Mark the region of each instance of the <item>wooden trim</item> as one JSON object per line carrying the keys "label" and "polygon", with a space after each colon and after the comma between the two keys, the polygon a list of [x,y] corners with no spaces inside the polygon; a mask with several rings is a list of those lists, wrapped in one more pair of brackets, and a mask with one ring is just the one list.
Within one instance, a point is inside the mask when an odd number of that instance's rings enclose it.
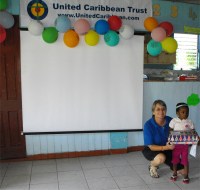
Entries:
{"label": "wooden trim", "polygon": [[133,147],[128,147],[127,150],[127,152],[142,151],[144,147],[145,146],[131,146]]}
{"label": "wooden trim", "polygon": [[135,146],[133,147],[129,147],[126,149],[119,149],[101,150],[86,151],[76,152],[70,152],[58,153],[40,154],[27,156],[26,158],[14,159],[0,160],[0,163],[6,162],[21,161],[41,160],[53,159],[68,158],[86,157],[93,156],[111,155],[114,154],[124,154],[129,152],[140,151],[143,149],[143,146]]}

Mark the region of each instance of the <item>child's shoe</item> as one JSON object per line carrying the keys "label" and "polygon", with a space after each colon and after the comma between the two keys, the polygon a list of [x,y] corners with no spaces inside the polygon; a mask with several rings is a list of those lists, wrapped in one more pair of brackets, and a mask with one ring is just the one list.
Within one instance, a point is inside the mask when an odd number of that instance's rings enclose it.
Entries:
{"label": "child's shoe", "polygon": [[170,178],[171,181],[176,181],[177,179],[177,174],[173,174]]}
{"label": "child's shoe", "polygon": [[189,178],[184,178],[182,182],[185,184],[189,184],[189,180],[190,182]]}

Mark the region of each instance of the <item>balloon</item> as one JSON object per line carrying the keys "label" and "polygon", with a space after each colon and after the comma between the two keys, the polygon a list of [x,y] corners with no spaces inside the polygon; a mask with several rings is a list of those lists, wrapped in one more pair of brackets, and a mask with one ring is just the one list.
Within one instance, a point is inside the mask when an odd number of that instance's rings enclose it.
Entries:
{"label": "balloon", "polygon": [[7,29],[11,28],[14,24],[14,18],[11,14],[6,11],[0,11],[0,25],[1,25],[6,29]]}
{"label": "balloon", "polygon": [[161,27],[165,29],[166,31],[167,36],[170,36],[172,34],[173,30],[173,26],[170,22],[164,21],[166,22],[162,22],[158,25]]}
{"label": "balloon", "polygon": [[122,26],[119,30],[119,32],[120,36],[124,38],[125,39],[129,39],[134,35],[134,31],[133,27],[132,27],[129,25],[122,25]]}
{"label": "balloon", "polygon": [[32,34],[37,36],[42,34],[43,30],[44,30],[44,26],[43,25],[40,21],[33,20],[29,23],[28,28],[29,32]]}
{"label": "balloon", "polygon": [[200,103],[200,99],[198,94],[196,94],[192,93],[189,97],[188,95],[187,102],[187,104],[190,106],[195,106],[199,104]]}
{"label": "balloon", "polygon": [[122,25],[122,21],[120,17],[114,15],[114,16],[109,17],[108,21],[110,29],[110,30],[114,30],[115,31],[119,30]]}
{"label": "balloon", "polygon": [[114,31],[110,30],[104,35],[104,39],[105,43],[109,46],[116,46],[119,42],[119,37],[117,33]]}
{"label": "balloon", "polygon": [[147,45],[147,51],[151,56],[155,56],[159,55],[162,51],[162,46],[160,42],[157,42],[152,39],[152,40],[149,41]]}
{"label": "balloon", "polygon": [[158,26],[158,22],[155,18],[151,17],[149,17],[145,19],[144,22],[144,26],[146,30],[151,32],[152,30]]}
{"label": "balloon", "polygon": [[5,10],[7,8],[8,4],[7,0],[0,0],[0,11]]}
{"label": "balloon", "polygon": [[49,43],[53,43],[57,40],[58,36],[58,32],[55,27],[47,27],[47,29],[46,27],[42,33],[42,37],[45,42]]}
{"label": "balloon", "polygon": [[99,41],[99,37],[98,33],[93,30],[90,30],[85,36],[85,41],[88,45],[93,46],[97,45]]}
{"label": "balloon", "polygon": [[71,22],[67,16],[63,15],[60,16],[59,15],[55,21],[55,26],[58,31],[63,33],[70,29],[71,27]]}
{"label": "balloon", "polygon": [[0,43],[4,42],[4,41],[6,38],[6,31],[3,27],[3,26],[0,25]]}
{"label": "balloon", "polygon": [[152,39],[155,41],[159,41],[159,42],[165,39],[166,37],[166,33],[165,29],[164,29],[161,27],[156,27],[156,28],[152,30],[151,35]]}
{"label": "balloon", "polygon": [[95,24],[95,30],[98,34],[102,35],[106,34],[109,30],[109,25],[107,21],[105,20],[98,20]]}
{"label": "balloon", "polygon": [[77,20],[74,24],[74,29],[79,35],[83,35],[87,33],[90,29],[90,23],[85,19],[81,19]]}
{"label": "balloon", "polygon": [[79,38],[78,34],[73,30],[72,29],[68,30],[68,31],[64,33],[63,42],[64,40],[65,45],[71,48],[76,47],[79,43]]}
{"label": "balloon", "polygon": [[168,53],[175,53],[178,47],[177,41],[173,38],[172,37],[168,37],[166,38],[161,42],[163,50],[167,52]]}

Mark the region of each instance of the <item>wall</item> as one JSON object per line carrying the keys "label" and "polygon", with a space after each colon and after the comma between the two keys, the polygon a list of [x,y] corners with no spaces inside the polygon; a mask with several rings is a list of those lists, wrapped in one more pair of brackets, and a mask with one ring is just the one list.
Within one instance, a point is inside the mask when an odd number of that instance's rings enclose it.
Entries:
{"label": "wall", "polygon": [[[66,152],[74,152],[96,150],[106,150],[113,149],[124,148],[143,145],[143,137],[142,132],[113,133],[99,133],[77,134],[66,134],[44,135],[27,135],[26,138],[27,155],[31,155],[51,153]],[[200,94],[200,86],[198,81],[193,83],[189,82],[181,82],[183,83],[176,82],[172,82],[164,83],[165,85],[161,82],[153,82],[155,83],[145,82],[144,85],[144,100],[143,98],[144,107],[143,124],[151,115],[151,105],[154,100],[158,98],[165,100],[168,106],[168,112],[170,116],[175,116],[175,111],[174,107],[178,100],[173,97],[181,97],[185,101],[187,97],[190,93],[195,91],[195,93]],[[184,32],[184,25],[190,25],[192,27],[200,27],[200,23],[199,19],[200,17],[199,6],[184,4],[180,3],[164,2],[156,0],[153,0],[154,15],[159,21],[171,21],[175,26],[175,32]],[[19,0],[9,0],[9,4],[8,11],[15,15],[19,14]],[[190,113],[191,116],[197,126],[197,130],[200,134],[200,123],[197,122],[198,114],[200,110],[200,105],[193,107]],[[179,10],[185,10],[178,12],[182,14],[178,17],[170,16],[171,14],[170,10],[174,7],[174,4],[178,6]],[[192,13],[196,12],[198,14],[196,18],[188,16],[188,15],[192,9]],[[156,11],[157,7],[161,10],[160,14]],[[115,139],[115,134],[119,138]],[[184,20],[184,24],[181,21]],[[167,89],[163,89],[164,86]]]}
{"label": "wall", "polygon": [[[75,152],[97,150],[104,150],[124,148],[143,145],[143,132],[124,132],[122,133],[99,133],[77,134],[66,134],[44,135],[26,135],[27,150],[27,154],[30,155],[51,153],[70,152]],[[144,82],[144,96],[143,100],[144,104],[143,109],[143,123],[151,117],[151,108],[152,102],[156,99],[162,99],[166,102],[168,107],[167,112],[169,116],[174,117],[176,116],[175,109],[175,104],[181,101],[187,102],[187,97],[194,93],[200,95],[200,82]],[[200,103],[196,106],[190,106],[190,117],[195,124],[197,132],[200,134],[200,126],[199,119],[200,107]]]}

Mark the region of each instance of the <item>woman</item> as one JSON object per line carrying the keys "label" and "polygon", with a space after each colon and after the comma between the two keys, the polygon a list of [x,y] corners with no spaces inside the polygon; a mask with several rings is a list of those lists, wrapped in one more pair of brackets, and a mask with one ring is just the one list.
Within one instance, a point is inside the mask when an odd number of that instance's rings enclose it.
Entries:
{"label": "woman", "polygon": [[[143,135],[144,133],[144,142],[145,148],[144,146],[143,154],[146,159],[150,161],[149,169],[151,178],[152,177],[157,178],[160,176],[157,172],[158,166],[164,163],[168,165],[172,170],[172,166],[173,167],[171,162],[172,158],[172,150],[174,149],[174,145],[167,144],[169,132],[169,122],[170,122],[172,118],[168,116],[166,116],[167,108],[167,107],[164,101],[160,100],[155,100],[152,106],[152,112],[153,116],[144,124]],[[183,166],[179,164],[178,167],[177,165],[178,169],[179,170],[183,168]]]}

